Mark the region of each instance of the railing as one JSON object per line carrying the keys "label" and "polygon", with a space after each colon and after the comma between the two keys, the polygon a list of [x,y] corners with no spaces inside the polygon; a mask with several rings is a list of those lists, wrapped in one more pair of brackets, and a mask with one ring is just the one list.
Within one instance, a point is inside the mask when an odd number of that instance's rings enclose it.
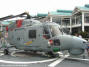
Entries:
{"label": "railing", "polygon": [[[74,27],[79,27],[83,25],[80,23],[75,23],[77,24],[72,24],[71,26]],[[69,28],[70,28],[70,25],[70,24],[63,24],[62,26]],[[89,26],[89,23],[84,23],[84,26]]]}
{"label": "railing", "polygon": [[78,27],[82,25],[80,24],[74,24],[76,25],[72,25],[72,27]]}
{"label": "railing", "polygon": [[70,28],[70,25],[66,26],[67,25],[62,25],[63,28]]}
{"label": "railing", "polygon": [[85,26],[89,26],[89,23],[84,23]]}

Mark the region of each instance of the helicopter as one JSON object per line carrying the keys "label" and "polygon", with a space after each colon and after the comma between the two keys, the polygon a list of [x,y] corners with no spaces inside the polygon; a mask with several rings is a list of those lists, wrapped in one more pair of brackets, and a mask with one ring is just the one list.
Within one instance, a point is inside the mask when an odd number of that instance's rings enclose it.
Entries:
{"label": "helicopter", "polygon": [[[17,49],[23,50],[25,51],[40,52],[44,52],[49,55],[53,57],[54,57],[56,52],[67,50],[68,50],[69,54],[74,55],[80,55],[84,53],[85,49],[85,48],[87,41],[81,38],[74,36],[66,34],[63,30],[62,30],[60,25],[54,22],[41,22],[38,20],[36,20],[32,18],[31,17],[28,13],[21,13],[23,14],[15,15],[17,16],[11,15],[6,17],[0,18],[1,21],[17,17],[23,17],[23,15],[27,15],[28,16],[24,19],[19,19],[15,20],[15,22],[11,24],[7,27],[6,26],[6,30],[8,33],[8,37],[7,39],[10,44],[11,45],[12,45]],[[5,49],[5,54],[8,54],[8,49]]]}

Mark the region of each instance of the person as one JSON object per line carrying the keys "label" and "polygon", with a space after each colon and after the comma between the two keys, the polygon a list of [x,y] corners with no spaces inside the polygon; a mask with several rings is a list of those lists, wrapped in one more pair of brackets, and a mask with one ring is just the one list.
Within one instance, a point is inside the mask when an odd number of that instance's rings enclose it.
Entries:
{"label": "person", "polygon": [[83,37],[79,34],[78,37],[81,38]]}
{"label": "person", "polygon": [[78,34],[77,33],[74,35],[78,37]]}
{"label": "person", "polygon": [[81,38],[83,37],[79,34],[76,34],[74,35],[80,38]]}
{"label": "person", "polygon": [[87,48],[88,55],[89,57],[89,44]]}

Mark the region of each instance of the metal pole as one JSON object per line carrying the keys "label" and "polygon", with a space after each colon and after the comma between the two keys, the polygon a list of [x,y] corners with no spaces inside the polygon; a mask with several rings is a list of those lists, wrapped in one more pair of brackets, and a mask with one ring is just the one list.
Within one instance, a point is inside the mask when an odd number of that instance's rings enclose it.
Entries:
{"label": "metal pole", "polygon": [[1,25],[1,32],[3,30],[2,26],[3,26],[1,22],[0,21]]}
{"label": "metal pole", "polygon": [[84,32],[84,12],[82,12],[82,32]]}
{"label": "metal pole", "polygon": [[70,33],[72,33],[72,20],[70,16]]}

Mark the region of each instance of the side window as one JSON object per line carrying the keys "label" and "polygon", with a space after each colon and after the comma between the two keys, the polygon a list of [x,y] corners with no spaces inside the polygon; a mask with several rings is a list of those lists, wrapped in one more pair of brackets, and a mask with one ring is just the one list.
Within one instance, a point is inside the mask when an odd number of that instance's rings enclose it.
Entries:
{"label": "side window", "polygon": [[49,34],[49,31],[48,30],[44,28],[44,32],[42,33],[46,34]]}
{"label": "side window", "polygon": [[55,47],[56,46],[60,46],[60,40],[59,39],[55,39],[54,42]]}
{"label": "side window", "polygon": [[36,38],[36,30],[29,30],[29,38]]}

